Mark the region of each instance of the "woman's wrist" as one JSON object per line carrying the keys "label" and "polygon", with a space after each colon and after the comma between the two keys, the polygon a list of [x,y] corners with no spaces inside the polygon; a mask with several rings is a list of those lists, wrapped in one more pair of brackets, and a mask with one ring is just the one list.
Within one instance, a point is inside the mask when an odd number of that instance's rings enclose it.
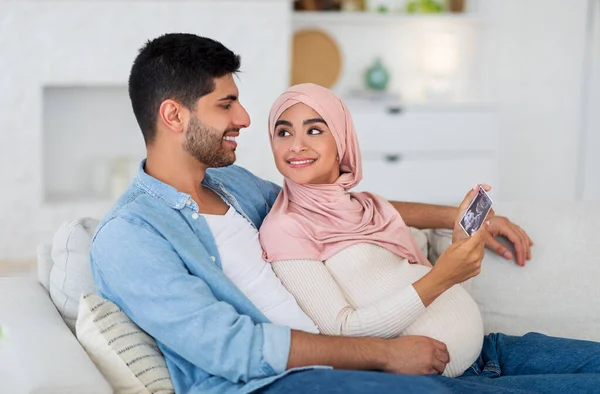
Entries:
{"label": "woman's wrist", "polygon": [[438,297],[452,286],[453,284],[439,275],[438,271],[432,269],[431,271],[412,284],[424,305],[426,307],[434,301]]}

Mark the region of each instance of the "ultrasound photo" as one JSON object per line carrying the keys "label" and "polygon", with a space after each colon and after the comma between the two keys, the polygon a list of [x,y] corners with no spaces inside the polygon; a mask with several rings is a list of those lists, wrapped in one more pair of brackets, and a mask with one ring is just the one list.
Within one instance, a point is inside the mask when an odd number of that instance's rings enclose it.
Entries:
{"label": "ultrasound photo", "polygon": [[468,236],[472,236],[481,226],[484,222],[491,208],[493,202],[483,188],[479,186],[477,194],[465,212],[459,223]]}

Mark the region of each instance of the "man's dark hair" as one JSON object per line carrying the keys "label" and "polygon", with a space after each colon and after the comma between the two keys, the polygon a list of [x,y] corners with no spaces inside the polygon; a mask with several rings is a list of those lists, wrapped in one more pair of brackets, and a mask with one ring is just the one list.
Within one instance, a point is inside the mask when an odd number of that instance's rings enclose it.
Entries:
{"label": "man's dark hair", "polygon": [[134,113],[147,145],[153,140],[156,134],[156,122],[160,105],[165,99],[172,99],[193,110],[197,100],[215,89],[214,79],[238,72],[240,65],[240,57],[215,40],[190,34],[175,33],[164,35],[147,42],[140,50],[130,72],[128,90]]}

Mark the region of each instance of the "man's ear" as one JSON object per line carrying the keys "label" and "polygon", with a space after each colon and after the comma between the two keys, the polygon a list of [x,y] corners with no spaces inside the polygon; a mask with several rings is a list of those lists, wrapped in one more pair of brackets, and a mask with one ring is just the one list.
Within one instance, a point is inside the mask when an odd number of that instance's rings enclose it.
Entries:
{"label": "man's ear", "polygon": [[159,111],[159,122],[169,131],[175,133],[182,133],[185,129],[189,116],[190,116],[189,111],[186,107],[176,101],[171,99],[167,99],[160,104]]}

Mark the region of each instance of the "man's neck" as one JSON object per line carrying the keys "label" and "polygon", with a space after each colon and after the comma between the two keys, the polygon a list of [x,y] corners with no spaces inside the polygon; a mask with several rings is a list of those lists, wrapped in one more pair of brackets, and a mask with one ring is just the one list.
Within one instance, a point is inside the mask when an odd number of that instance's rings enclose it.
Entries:
{"label": "man's neck", "polygon": [[207,167],[192,157],[178,152],[159,151],[148,147],[146,164],[144,169],[147,174],[175,188],[180,192],[187,193],[196,201],[200,200],[204,193],[202,185],[205,175]]}

